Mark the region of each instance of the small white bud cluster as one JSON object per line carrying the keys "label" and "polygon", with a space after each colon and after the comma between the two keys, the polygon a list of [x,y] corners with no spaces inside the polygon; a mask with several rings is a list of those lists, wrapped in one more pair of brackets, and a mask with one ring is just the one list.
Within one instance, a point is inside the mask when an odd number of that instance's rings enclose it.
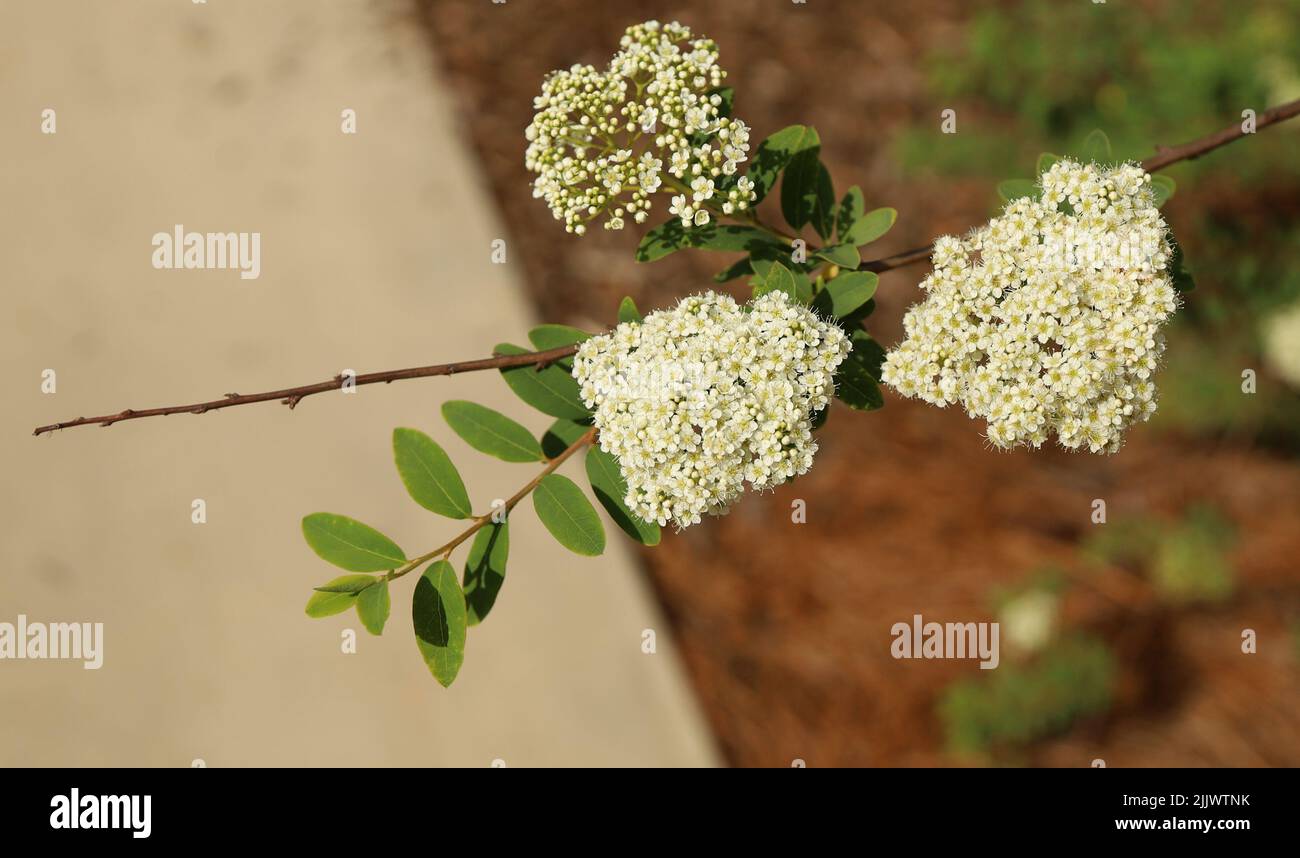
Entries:
{"label": "small white bud cluster", "polygon": [[834,394],[834,372],[852,348],[844,332],[780,292],[771,292],[742,307],[728,296],[710,292],[684,299],[673,309],[651,313],[641,323],[625,322],[607,334],[583,342],[575,357],[573,373],[586,405],[593,410],[601,449],[617,457],[628,485],[626,506],[644,520],[684,527],[700,522],[702,514],[723,515],[749,482],[757,491],[777,486],[809,469],[818,446],[812,438],[812,413],[828,406]]}
{"label": "small white bud cluster", "polygon": [[971,416],[986,419],[988,440],[997,447],[1040,446],[1053,432],[1061,446],[1095,452],[1119,450],[1127,427],[1146,420],[1156,409],[1153,375],[1166,345],[1161,328],[1179,303],[1168,269],[1172,254],[1167,228],[1154,202],[1148,174],[1135,164],[1108,168],[1062,159],[1041,175],[1041,199],[1021,198],[1007,204],[1002,214],[964,238],[944,237],[935,242],[932,273],[919,285],[930,294],[905,316],[906,339],[886,357],[881,378],[901,394],[941,406],[959,402]]}
{"label": "small white bud cluster", "polygon": [[622,229],[628,219],[641,224],[648,218],[653,194],[669,186],[678,191],[671,210],[687,226],[708,224],[711,208],[726,214],[746,209],[756,196],[747,176],[731,181],[749,151],[749,129],[741,120],[719,116],[722,96],[708,91],[719,87],[726,74],[717,64],[717,46],[711,39],[692,39],[690,30],[681,24],[650,21],[629,27],[606,71],[585,64],[550,73],[534,103],[537,112],[527,130],[526,167],[535,173],[533,197],[545,199],[556,219],[564,221],[567,231],[583,235],[588,224],[604,213],[606,229]]}

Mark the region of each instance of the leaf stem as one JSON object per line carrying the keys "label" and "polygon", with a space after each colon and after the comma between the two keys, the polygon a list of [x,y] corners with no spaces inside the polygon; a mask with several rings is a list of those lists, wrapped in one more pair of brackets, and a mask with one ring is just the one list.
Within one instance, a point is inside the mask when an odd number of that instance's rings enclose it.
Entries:
{"label": "leaf stem", "polygon": [[[493,511],[474,517],[473,522],[467,529],[448,542],[409,561],[404,565],[387,573],[384,580],[392,581],[405,575],[421,565],[436,558],[447,559],[453,550],[491,521],[498,509],[494,507]],[[546,476],[552,473],[577,451],[594,442],[598,430],[594,426],[563,451],[548,461],[546,465],[537,475],[505,502],[504,509],[507,516],[520,501],[535,489]]]}

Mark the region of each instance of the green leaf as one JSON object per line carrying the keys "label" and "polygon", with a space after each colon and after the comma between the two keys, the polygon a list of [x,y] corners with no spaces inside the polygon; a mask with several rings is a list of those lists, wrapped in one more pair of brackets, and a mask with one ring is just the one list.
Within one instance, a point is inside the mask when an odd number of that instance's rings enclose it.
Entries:
{"label": "green leaf", "polygon": [[1162,174],[1152,176],[1151,182],[1154,201],[1157,207],[1162,207],[1169,199],[1173,197],[1176,191],[1176,184],[1172,178]]}
{"label": "green leaf", "polygon": [[873,272],[850,271],[828,281],[824,289],[817,297],[814,307],[822,313],[827,313],[835,318],[844,318],[858,309],[874,296],[878,283],[878,275]]}
{"label": "green leaf", "polygon": [[751,252],[765,248],[782,246],[771,234],[760,228],[737,224],[722,224],[712,223],[702,227],[692,227],[691,246],[696,248],[724,252],[734,252],[738,251]]}
{"label": "green leaf", "polygon": [[627,323],[641,323],[643,318],[636,305],[631,297],[624,297],[619,305],[617,318],[620,324]]}
{"label": "green leaf", "polygon": [[320,618],[342,613],[352,606],[357,597],[358,590],[351,589],[371,587],[377,579],[369,575],[347,575],[334,579],[322,588],[315,588],[306,605],[305,612],[309,617]]}
{"label": "green leaf", "polygon": [[783,291],[795,301],[806,305],[811,303],[813,299],[812,282],[807,272],[795,267],[788,267],[784,261],[769,259],[752,259],[757,274],[750,281],[752,288],[751,297],[755,298],[773,291]]}
{"label": "green leaf", "polygon": [[533,328],[528,335],[530,341],[536,350],[543,351],[569,345],[575,345],[591,338],[590,334],[573,327],[559,324],[544,324]]}
{"label": "green leaf", "polygon": [[467,556],[463,574],[464,590],[469,625],[473,626],[481,622],[492,609],[504,580],[509,550],[508,522],[489,524],[478,531]]}
{"label": "green leaf", "polygon": [[1044,152],[1039,155],[1036,165],[1036,175],[1040,176],[1051,168],[1060,158],[1055,154]]}
{"label": "green leaf", "polygon": [[349,575],[340,578],[318,587],[313,588],[316,592],[353,595],[354,596],[383,579],[370,575]]}
{"label": "green leaf", "polygon": [[1170,235],[1169,239],[1173,252],[1167,266],[1174,288],[1181,293],[1192,291],[1195,287],[1195,283],[1191,274],[1186,268],[1184,255],[1180,244]]}
{"label": "green leaf", "polygon": [[678,219],[673,219],[653,228],[646,233],[641,240],[635,253],[635,259],[639,262],[649,262],[657,260],[689,246],[687,232]]}
{"label": "green leaf", "polygon": [[463,662],[467,628],[467,611],[465,598],[452,566],[445,560],[439,560],[428,566],[416,585],[412,601],[412,616],[417,645],[434,678],[446,688],[453,682]]}
{"label": "green leaf", "polygon": [[655,261],[679,250],[691,248],[720,251],[750,251],[767,246],[780,246],[770,234],[758,228],[740,224],[726,224],[710,223],[703,226],[684,227],[679,219],[675,218],[652,229],[644,236],[636,251],[636,260],[643,262]]}
{"label": "green leaf", "polygon": [[326,561],[349,571],[358,572],[388,571],[402,565],[407,559],[400,547],[382,533],[352,518],[329,513],[315,513],[302,518],[302,529],[305,540],[315,553]]}
{"label": "green leaf", "polygon": [[784,218],[793,229],[797,230],[810,223],[823,239],[829,235],[832,227],[835,204],[833,188],[829,174],[819,158],[820,142],[814,129],[808,128],[811,133],[802,148],[793,153],[783,172],[781,190],[781,207]]}
{"label": "green leaf", "polygon": [[1093,129],[1084,140],[1082,151],[1086,160],[1100,164],[1107,164],[1113,161],[1112,147],[1108,136],[1100,129]]}
{"label": "green leaf", "polygon": [[398,428],[393,431],[393,447],[396,466],[400,476],[410,495],[419,505],[435,513],[456,519],[469,518],[472,514],[472,508],[463,482],[457,470],[444,450],[426,434],[415,429]]}
{"label": "green leaf", "polygon": [[890,230],[897,219],[897,210],[891,207],[882,207],[871,211],[857,220],[846,235],[841,236],[841,241],[857,246],[861,246],[877,240]]}
{"label": "green leaf", "polygon": [[[533,328],[528,335],[530,342],[537,351],[544,351],[565,346],[576,345],[591,338],[590,334],[573,327],[559,324],[544,324]],[[573,360],[571,356],[555,360],[554,363],[568,371],[572,372]]]}
{"label": "green leaf", "polygon": [[1034,199],[1039,197],[1041,190],[1035,181],[1027,179],[1010,179],[998,183],[997,191],[1001,199],[1006,203],[1022,197],[1028,197]]}
{"label": "green leaf", "polygon": [[859,186],[853,185],[846,193],[841,202],[837,211],[836,222],[836,232],[839,243],[849,243],[848,235],[853,226],[862,218],[865,211],[865,203],[863,194]]}
{"label": "green leaf", "polygon": [[541,447],[543,452],[548,459],[554,458],[562,453],[591,429],[590,424],[563,419],[559,419],[552,424],[541,438]]}
{"label": "green leaf", "polygon": [[852,332],[850,338],[852,346],[852,351],[846,360],[852,360],[861,364],[872,378],[879,382],[881,375],[881,368],[886,356],[886,350],[864,330],[859,329]]}
{"label": "green leaf", "polygon": [[[564,368],[553,364],[540,370],[533,365],[500,369],[503,378],[517,396],[532,407],[550,416],[581,420],[591,415],[580,401],[578,384]],[[517,355],[529,353],[526,349],[507,343],[495,346],[494,352],[503,355]]]}
{"label": "green leaf", "polygon": [[460,400],[444,402],[441,409],[444,418],[456,434],[472,447],[477,450],[507,462],[536,462],[544,459],[540,446],[529,430],[510,418],[494,410],[472,402]]}
{"label": "green leaf", "polygon": [[710,97],[716,94],[721,98],[721,102],[718,106],[718,116],[721,118],[727,118],[731,116],[734,102],[734,88],[729,86],[723,86],[712,89],[707,93]]}
{"label": "green leaf", "polygon": [[883,406],[883,398],[877,383],[861,360],[854,360],[851,355],[841,364],[836,377],[836,396],[852,409],[865,411],[878,409]]}
{"label": "green leaf", "polygon": [[841,244],[819,249],[812,255],[830,262],[844,269],[856,269],[862,260],[857,249],[853,244]]}
{"label": "green leaf", "polygon": [[356,598],[356,605],[358,617],[365,628],[373,635],[381,635],[390,613],[391,606],[388,580],[380,580],[379,582],[367,588],[358,594]]}
{"label": "green leaf", "polygon": [[644,521],[634,514],[625,504],[627,485],[617,458],[594,445],[586,454],[585,468],[595,496],[616,524],[629,536],[642,544],[650,546],[658,544],[661,537],[660,528],[656,523]]}
{"label": "green leaf", "polygon": [[762,277],[762,282],[755,287],[753,296],[757,297],[775,291],[785,292],[790,298],[792,302],[798,302],[800,299],[795,277],[789,269],[780,262],[773,262],[767,274]]}
{"label": "green leaf", "polygon": [[819,137],[814,129],[801,125],[792,125],[778,131],[763,140],[756,149],[748,175],[753,182],[756,199],[751,205],[755,206],[763,200],[776,183],[778,177],[795,153],[810,145],[820,146]]}
{"label": "green leaf", "polygon": [[578,554],[586,556],[598,556],[603,552],[605,545],[604,531],[596,512],[578,486],[566,477],[553,473],[542,478],[533,492],[533,503],[539,519],[560,544]]}
{"label": "green leaf", "polygon": [[851,334],[873,313],[876,305],[873,297],[858,308],[842,318],[836,320],[839,325],[847,332]]}
{"label": "green leaf", "polygon": [[754,272],[750,257],[743,257],[732,265],[712,277],[715,283],[724,283],[744,275],[749,274]]}

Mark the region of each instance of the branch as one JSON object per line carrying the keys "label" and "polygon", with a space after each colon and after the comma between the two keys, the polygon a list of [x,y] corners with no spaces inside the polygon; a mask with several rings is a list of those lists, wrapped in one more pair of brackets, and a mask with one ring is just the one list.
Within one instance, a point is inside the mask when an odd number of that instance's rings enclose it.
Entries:
{"label": "branch", "polygon": [[[594,426],[556,456],[548,461],[545,466],[537,475],[505,502],[504,509],[507,516],[519,502],[537,487],[544,477],[552,473],[569,458],[580,449],[595,442],[598,431]],[[437,557],[447,558],[453,550],[488,523],[496,512],[495,510],[474,518],[473,522],[467,529],[445,544],[409,561],[399,568],[386,574],[385,579],[390,581],[402,577],[424,563]]]}
{"label": "branch", "polygon": [[[1239,122],[1217,132],[1177,146],[1167,146],[1157,145],[1157,154],[1140,163],[1143,169],[1152,173],[1184,160],[1192,160],[1247,135]],[[881,273],[926,260],[930,257],[932,250],[931,246],[913,249],[883,259],[863,261],[857,270]],[[1272,108],[1257,116],[1255,126],[1257,131],[1300,115],[1300,98]]]}
{"label": "branch", "polygon": [[[1184,160],[1191,160],[1247,135],[1239,122],[1213,134],[1176,146],[1156,146],[1158,154],[1142,162],[1143,169],[1150,173]],[[1269,109],[1256,117],[1255,126],[1256,131],[1300,115],[1300,98]]]}
{"label": "branch", "polygon": [[[61,429],[94,424],[107,427],[122,421],[181,413],[200,414],[229,407],[273,400],[278,400],[292,409],[306,396],[342,388],[346,379],[342,374],[330,380],[312,384],[247,395],[231,393],[220,399],[197,403],[138,410],[129,409],[109,415],[79,418],[36,428],[33,434],[38,436]],[[517,355],[496,355],[490,358],[356,375],[354,382],[357,386],[409,379],[450,375],[466,372],[534,365],[539,369],[575,353],[577,347],[571,345],[538,352],[530,352]]]}
{"label": "branch", "polygon": [[[140,410],[128,409],[114,414],[80,418],[35,428],[33,435],[39,435],[66,428],[94,424],[107,427],[122,421],[180,413],[202,414],[210,411],[251,403],[278,400],[292,408],[306,396],[342,388],[345,379],[341,375],[320,383],[249,395],[229,394],[220,399],[191,404]],[[386,383],[399,380],[456,374],[462,372],[535,365],[540,369],[575,352],[576,346],[565,346],[545,351],[420,367],[364,374],[355,378],[355,385]],[[1204,137],[1173,147],[1157,146],[1158,154],[1142,162],[1143,169],[1153,172],[1181,161],[1193,159],[1245,136],[1239,123]],[[931,244],[879,259],[861,262],[857,270],[881,273],[927,260],[933,251]],[[1256,131],[1300,115],[1300,99],[1268,109],[1256,118]]]}

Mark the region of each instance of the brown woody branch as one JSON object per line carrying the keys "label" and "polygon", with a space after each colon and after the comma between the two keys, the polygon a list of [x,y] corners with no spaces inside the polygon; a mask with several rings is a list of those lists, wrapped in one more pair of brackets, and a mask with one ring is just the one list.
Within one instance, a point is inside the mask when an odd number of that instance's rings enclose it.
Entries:
{"label": "brown woody branch", "polygon": [[[138,410],[129,409],[112,414],[93,417],[84,417],[39,427],[33,433],[39,435],[60,429],[95,424],[107,427],[122,421],[181,413],[200,414],[215,410],[265,401],[278,400],[292,409],[305,397],[342,388],[347,380],[345,376],[339,375],[327,381],[297,387],[246,395],[231,393],[220,399],[190,404]],[[512,355],[496,355],[490,358],[356,375],[353,383],[357,386],[409,379],[451,375],[466,372],[533,365],[540,369],[555,361],[573,355],[577,346],[563,346],[548,350]]]}
{"label": "brown woody branch", "polygon": [[[60,429],[96,424],[107,427],[122,421],[181,413],[201,414],[219,409],[265,401],[278,400],[292,408],[305,397],[342,388],[346,379],[341,374],[328,381],[297,387],[248,395],[228,394],[223,398],[194,404],[138,410],[129,409],[112,414],[66,421],[36,428],[34,434],[39,436]],[[535,365],[540,369],[575,352],[576,346],[565,346],[549,350],[515,355],[496,355],[491,358],[357,375],[354,382],[357,386],[483,370]],[[1194,159],[1247,135],[1239,123],[1206,136],[1177,146],[1157,146],[1157,154],[1141,163],[1146,172],[1154,172],[1181,161]],[[881,273],[928,260],[933,245],[906,251],[884,258],[861,262],[858,270]],[[1255,129],[1260,130],[1300,115],[1300,99],[1268,109],[1256,117]]]}
{"label": "brown woody branch", "polygon": [[[1149,174],[1185,160],[1192,160],[1247,135],[1241,123],[1237,123],[1207,136],[1175,146],[1156,145],[1157,154],[1143,161],[1141,165]],[[932,245],[910,250],[881,259],[865,261],[859,265],[859,270],[881,273],[928,259],[932,251]],[[1300,99],[1268,109],[1256,117],[1255,124],[1256,131],[1300,115]]]}

